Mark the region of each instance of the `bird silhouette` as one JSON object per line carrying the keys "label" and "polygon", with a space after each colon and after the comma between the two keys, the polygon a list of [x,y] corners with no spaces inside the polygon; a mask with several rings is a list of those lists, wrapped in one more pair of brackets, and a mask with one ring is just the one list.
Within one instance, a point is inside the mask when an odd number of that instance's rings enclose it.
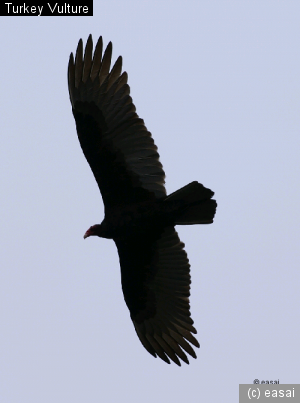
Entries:
{"label": "bird silhouette", "polygon": [[83,41],[79,40],[74,62],[72,52],[69,59],[68,74],[69,94],[80,144],[101,192],[105,208],[105,216],[101,224],[93,225],[85,232],[84,239],[93,235],[114,240],[119,254],[123,294],[138,337],[145,348],[154,357],[158,356],[169,364],[170,359],[178,365],[183,361],[189,363],[186,353],[195,358],[196,354],[192,346],[199,347],[199,343],[193,335],[197,333],[190,315],[190,267],[187,255],[175,229],[175,225],[209,224],[213,222],[217,203],[212,198],[214,192],[195,181],[167,196],[164,184],[165,173],[160,162],[156,146],[142,119],[138,116],[130,94],[127,72],[122,72],[122,56],[118,57],[111,69],[112,45],[110,41],[103,55],[103,42],[100,36],[93,53],[92,37],[90,34],[83,54]]}

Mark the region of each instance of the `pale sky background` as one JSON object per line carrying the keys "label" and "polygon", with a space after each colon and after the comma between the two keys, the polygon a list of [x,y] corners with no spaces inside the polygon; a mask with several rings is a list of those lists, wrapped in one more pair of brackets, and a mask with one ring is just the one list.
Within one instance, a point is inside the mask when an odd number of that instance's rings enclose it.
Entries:
{"label": "pale sky background", "polygon": [[[0,187],[1,191],[0,324],[0,401],[4,403],[187,402],[193,403],[238,402],[238,384],[261,380],[278,380],[282,383],[299,383],[300,328],[299,323],[300,209],[300,2],[296,0],[119,1],[94,1],[94,17],[0,17],[1,49]],[[79,37],[85,41],[91,32],[95,42],[101,34],[105,45],[113,41],[113,60],[122,55],[137,113],[144,119],[156,142],[166,174],[166,186],[169,193],[196,179],[214,191],[218,206],[215,222],[209,226],[177,227],[190,259],[192,279],[191,309],[201,347],[197,352],[198,358],[180,368],[151,357],[138,340],[122,295],[118,256],[114,242],[94,237],[83,241],[83,235],[89,226],[103,220],[103,204],[95,181],[78,142],[67,89],[67,65],[70,52],[76,50]]]}

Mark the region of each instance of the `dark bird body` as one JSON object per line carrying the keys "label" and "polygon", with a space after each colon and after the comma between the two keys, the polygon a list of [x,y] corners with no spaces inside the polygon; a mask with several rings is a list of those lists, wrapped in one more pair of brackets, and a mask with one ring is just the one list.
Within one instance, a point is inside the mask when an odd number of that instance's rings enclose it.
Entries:
{"label": "dark bird body", "polygon": [[180,366],[179,358],[188,363],[185,351],[196,359],[196,355],[190,343],[199,348],[199,343],[191,333],[196,333],[190,314],[189,306],[190,286],[190,267],[186,253],[175,229],[175,225],[212,224],[216,208],[216,201],[211,199],[213,192],[197,182],[193,182],[168,196],[164,186],[165,175],[154,142],[143,121],[136,113],[130,94],[126,72],[121,73],[122,57],[118,58],[114,66],[110,69],[112,46],[109,42],[102,58],[102,38],[100,37],[93,55],[93,43],[90,35],[83,55],[82,39],[78,44],[75,61],[71,53],[68,71],[69,92],[79,140],[83,151],[98,184],[105,206],[105,217],[101,224],[93,225],[85,234],[85,238],[92,235],[115,240],[120,260],[123,293],[136,331],[143,345],[149,353],[160,358],[169,363],[169,358]]}

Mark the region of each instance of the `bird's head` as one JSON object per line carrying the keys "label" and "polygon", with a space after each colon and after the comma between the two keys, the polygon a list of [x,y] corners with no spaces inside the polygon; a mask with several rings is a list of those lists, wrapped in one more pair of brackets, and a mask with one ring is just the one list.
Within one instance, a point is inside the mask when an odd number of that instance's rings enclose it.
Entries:
{"label": "bird's head", "polygon": [[98,236],[102,237],[102,226],[101,224],[97,224],[92,226],[85,232],[84,236],[84,240],[85,239],[90,236]]}
{"label": "bird's head", "polygon": [[84,239],[90,236],[98,236],[104,238],[110,239],[112,238],[112,234],[110,232],[105,220],[102,220],[104,221],[100,224],[97,224],[92,226],[88,229],[84,235]]}

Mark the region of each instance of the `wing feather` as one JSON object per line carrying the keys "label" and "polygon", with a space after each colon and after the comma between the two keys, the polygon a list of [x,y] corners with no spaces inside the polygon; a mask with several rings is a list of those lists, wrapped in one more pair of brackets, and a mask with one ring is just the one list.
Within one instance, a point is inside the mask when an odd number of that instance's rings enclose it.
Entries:
{"label": "wing feather", "polygon": [[91,72],[92,58],[93,44],[92,37],[93,36],[89,35],[86,46],[84,56],[83,65],[82,82],[85,83],[89,77]]}
{"label": "wing feather", "polygon": [[[114,65],[109,75],[108,85],[108,89],[110,89],[120,76],[122,69],[122,58],[123,57],[119,56]],[[115,88],[113,88],[112,91],[115,92]]]}
{"label": "wing feather", "polygon": [[104,53],[101,65],[99,72],[99,81],[100,87],[107,77],[108,76],[111,63],[112,49],[112,44],[113,43],[109,42]]}
{"label": "wing feather", "polygon": [[122,56],[118,57],[111,70],[112,42],[108,44],[102,57],[103,49],[102,36],[98,41],[93,55],[93,45],[92,36],[90,35],[83,53],[83,40],[79,41],[74,62],[73,53],[70,57],[68,71],[69,92],[77,129],[79,140],[85,156],[91,168],[99,187],[106,207],[148,200],[152,200],[166,196],[164,184],[165,174],[159,161],[159,154],[150,133],[145,126],[144,121],[137,116],[135,107],[130,96],[130,89],[127,83],[128,77],[126,72],[122,72]]}
{"label": "wing feather", "polygon": [[81,82],[82,78],[83,60],[82,61],[83,53],[83,44],[82,39],[80,39],[78,45],[75,58],[75,87],[78,88]]}
{"label": "wing feather", "polygon": [[196,359],[196,353],[191,346],[199,347],[199,343],[193,335],[197,333],[190,315],[190,306],[189,302],[190,290],[190,267],[183,243],[179,239],[174,227],[167,227],[158,234],[153,236],[150,243],[151,236],[147,235],[147,240],[140,237],[124,241],[116,240],[120,260],[122,279],[122,285],[125,301],[130,311],[132,320],[137,334],[141,342],[150,354],[158,356],[165,361],[167,357],[180,366],[180,359],[189,364],[188,358],[183,350]]}
{"label": "wing feather", "polygon": [[102,57],[103,45],[102,37],[100,37],[96,45],[94,53],[90,75],[91,81],[94,81],[98,74],[99,74],[99,69],[100,71]]}

